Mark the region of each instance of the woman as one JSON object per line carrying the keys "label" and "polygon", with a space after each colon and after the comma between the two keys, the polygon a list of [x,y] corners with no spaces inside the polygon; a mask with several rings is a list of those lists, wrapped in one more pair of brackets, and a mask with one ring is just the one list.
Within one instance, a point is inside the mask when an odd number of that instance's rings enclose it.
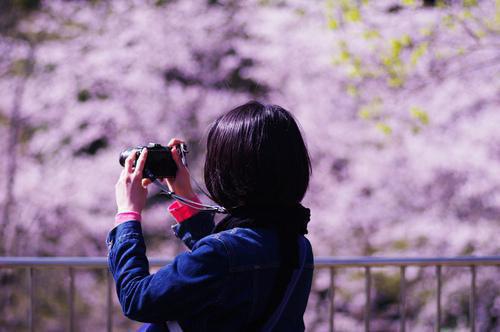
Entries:
{"label": "woman", "polygon": [[[117,215],[115,228],[108,234],[109,267],[115,279],[118,297],[125,315],[131,319],[149,323],[142,330],[165,331],[179,326],[184,331],[304,331],[303,317],[311,285],[313,270],[313,256],[310,244],[304,237],[309,219],[309,210],[300,204],[307,190],[311,169],[309,155],[297,124],[289,112],[278,106],[250,102],[234,109],[218,118],[209,129],[204,176],[210,198],[228,211],[228,215],[214,226],[214,213],[194,209],[177,201],[168,208],[178,223],[173,228],[175,233],[191,250],[177,256],[171,263],[150,275],[141,228],[141,212],[145,204],[149,181],[141,178],[148,150],[143,150],[134,169],[134,153],[129,157],[116,185]],[[183,142],[175,138],[169,142],[178,170],[175,178],[165,180],[169,187],[179,195],[198,200],[191,186],[188,169],[181,162],[176,146]]]}

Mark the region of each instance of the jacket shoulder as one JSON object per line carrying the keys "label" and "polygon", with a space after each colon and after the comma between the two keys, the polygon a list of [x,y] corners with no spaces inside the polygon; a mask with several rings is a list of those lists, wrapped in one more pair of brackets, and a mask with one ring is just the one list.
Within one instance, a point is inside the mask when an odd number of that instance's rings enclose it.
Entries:
{"label": "jacket shoulder", "polygon": [[235,228],[212,235],[223,243],[229,255],[230,268],[234,272],[250,270],[255,270],[269,268],[276,268],[280,266],[280,260],[277,235],[273,230],[265,229],[238,228]]}
{"label": "jacket shoulder", "polygon": [[228,249],[226,244],[223,239],[220,235],[220,233],[215,233],[217,234],[210,234],[197,241],[195,245],[193,246],[192,251],[194,251],[204,246],[208,246],[214,248],[214,250],[220,251],[225,253],[227,254],[228,253]]}

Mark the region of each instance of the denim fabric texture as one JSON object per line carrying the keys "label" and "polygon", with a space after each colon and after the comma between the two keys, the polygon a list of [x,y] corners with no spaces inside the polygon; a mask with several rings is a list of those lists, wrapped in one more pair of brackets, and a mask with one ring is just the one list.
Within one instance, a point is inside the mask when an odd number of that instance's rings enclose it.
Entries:
{"label": "denim fabric texture", "polygon": [[[109,268],[115,280],[118,298],[125,316],[133,320],[150,323],[151,330],[160,331],[167,331],[164,321],[177,321],[184,331],[247,331],[249,326],[262,318],[281,264],[279,252],[277,231],[265,228],[235,228],[211,235],[214,224],[212,212],[201,212],[172,227],[176,236],[182,240],[190,250],[179,255],[169,264],[159,269],[156,273],[150,274],[145,245],[140,222],[132,220],[122,223],[109,232],[106,242],[109,250],[108,259]],[[306,307],[311,286],[314,265],[311,244],[307,241],[306,263],[303,272],[291,297],[274,331],[304,331],[303,315]]]}

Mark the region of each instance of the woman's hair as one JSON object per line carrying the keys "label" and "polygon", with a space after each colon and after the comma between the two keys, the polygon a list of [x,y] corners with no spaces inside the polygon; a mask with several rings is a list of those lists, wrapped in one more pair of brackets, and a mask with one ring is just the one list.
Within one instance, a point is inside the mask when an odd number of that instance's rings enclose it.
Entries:
{"label": "woman's hair", "polygon": [[242,207],[249,208],[284,207],[298,204],[303,198],[307,189],[311,172],[311,165],[308,152],[297,123],[288,111],[277,105],[267,105],[252,101],[235,108],[217,119],[210,127],[207,140],[207,154],[204,169],[204,177],[207,189],[213,201],[223,206],[229,210]]}

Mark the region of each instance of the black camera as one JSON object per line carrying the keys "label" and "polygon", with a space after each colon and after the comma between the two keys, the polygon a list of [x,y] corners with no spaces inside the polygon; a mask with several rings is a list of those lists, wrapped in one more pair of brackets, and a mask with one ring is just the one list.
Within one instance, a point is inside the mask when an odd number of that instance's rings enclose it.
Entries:
{"label": "black camera", "polygon": [[[139,146],[127,149],[121,152],[119,160],[120,164],[124,167],[126,158],[132,153],[136,153],[136,159],[134,163],[134,168],[143,148],[147,148],[148,154],[143,173],[143,178],[148,178],[148,175],[158,178],[172,178],[176,176],[177,168],[176,164],[172,157],[171,148],[163,146],[157,143],[150,143],[145,146]],[[186,145],[181,144],[177,147],[180,148],[182,153],[187,153]]]}

